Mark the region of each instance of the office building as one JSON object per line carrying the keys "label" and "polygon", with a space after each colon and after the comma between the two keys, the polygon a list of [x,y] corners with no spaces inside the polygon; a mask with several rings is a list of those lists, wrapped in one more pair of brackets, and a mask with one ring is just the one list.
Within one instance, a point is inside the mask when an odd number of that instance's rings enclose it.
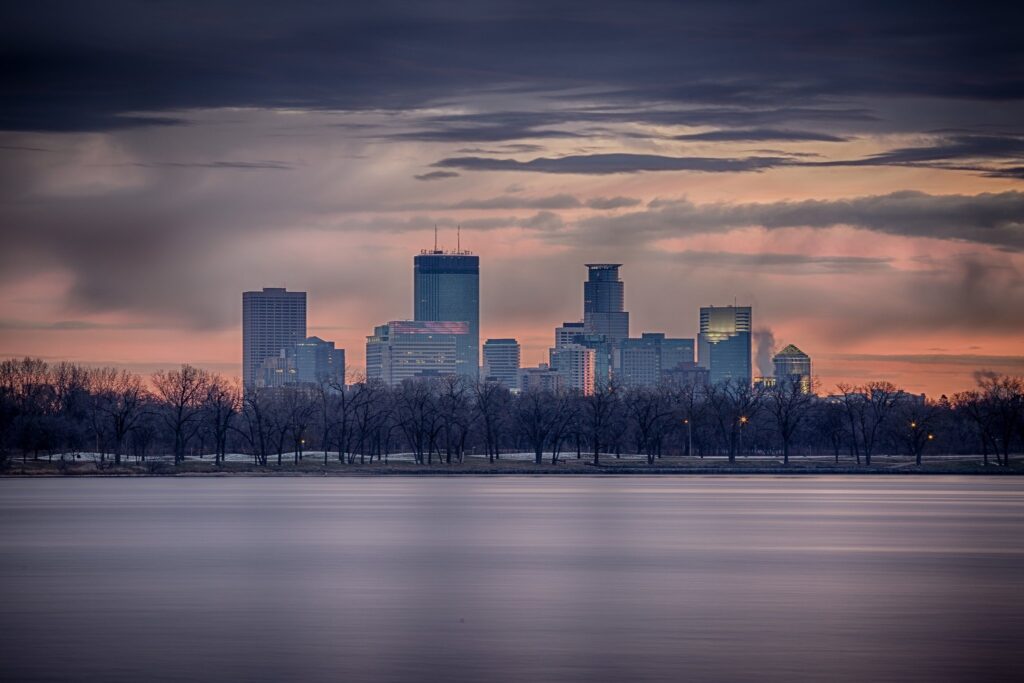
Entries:
{"label": "office building", "polygon": [[260,377],[261,368],[265,359],[280,357],[282,350],[290,349],[306,338],[306,292],[288,291],[283,288],[265,288],[261,291],[244,292],[242,296],[243,356],[243,385],[247,388],[255,387]]}
{"label": "office building", "polygon": [[263,389],[272,388],[281,388],[287,386],[295,386],[297,382],[297,371],[294,359],[283,350],[276,356],[265,358],[261,364],[258,375],[254,384],[255,388]]}
{"label": "office building", "polygon": [[556,369],[561,376],[561,384],[563,388],[578,391],[585,395],[593,394],[595,387],[595,350],[580,344],[567,344],[558,349],[555,357],[557,362]]}
{"label": "office building", "polygon": [[318,337],[312,336],[307,338],[294,346],[294,356],[297,375],[297,383],[316,384],[324,383],[336,385],[343,385],[345,380],[345,349],[336,349],[334,341],[326,341]]}
{"label": "office building", "polygon": [[812,389],[811,374],[811,358],[794,345],[789,344],[773,357],[774,375],[777,382],[798,382],[804,393],[810,393]]}
{"label": "office building", "polygon": [[629,336],[629,314],[624,309],[624,284],[619,278],[618,270],[622,264],[586,264],[589,271],[588,279],[584,284],[584,323],[587,333],[604,335],[613,345]]}
{"label": "office building", "polygon": [[707,368],[702,367],[692,360],[690,363],[681,363],[672,368],[662,371],[662,380],[666,385],[676,387],[681,387],[689,385],[694,386],[706,386],[709,381],[709,372]]}
{"label": "office building", "polygon": [[555,348],[568,344],[574,343],[578,337],[586,333],[583,321],[578,322],[564,322],[561,327],[555,328]]}
{"label": "office building", "polygon": [[558,392],[563,386],[561,374],[554,368],[542,363],[536,367],[523,368],[518,372],[519,378],[518,387],[521,392],[536,391],[543,391]]}
{"label": "office building", "polygon": [[489,381],[495,381],[503,383],[507,387],[515,389],[518,385],[521,351],[520,346],[516,339],[487,339],[483,346],[484,370],[484,380]]}
{"label": "office building", "polygon": [[640,338],[631,338],[620,341],[617,353],[619,357],[616,375],[624,386],[639,387],[650,387],[661,383],[667,373],[678,367],[686,367],[694,362],[694,339],[666,338],[665,333],[643,333]]}
{"label": "office building", "polygon": [[698,363],[709,371],[709,381],[713,384],[729,380],[750,384],[753,378],[752,371],[751,344],[752,319],[751,308],[734,306],[716,307],[712,306],[700,308],[700,323],[698,339]]}
{"label": "office building", "polygon": [[463,250],[451,252],[437,249],[435,244],[435,249],[423,251],[414,258],[414,319],[421,322],[432,321],[465,322],[469,330],[458,338],[457,373],[476,382],[479,375],[480,352],[479,345],[479,257]]}
{"label": "office building", "polygon": [[458,339],[468,335],[468,323],[450,321],[392,321],[375,328],[374,334],[367,337],[366,352],[366,375],[368,381],[380,381],[390,386],[401,384],[406,379],[421,378],[457,374],[458,368],[457,352],[459,347]]}

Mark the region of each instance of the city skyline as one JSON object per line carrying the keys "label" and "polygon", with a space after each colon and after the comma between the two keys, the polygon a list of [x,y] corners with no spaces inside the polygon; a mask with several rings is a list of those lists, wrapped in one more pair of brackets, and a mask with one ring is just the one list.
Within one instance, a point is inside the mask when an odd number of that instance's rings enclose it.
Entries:
{"label": "city skyline", "polygon": [[518,337],[524,365],[545,361],[552,324],[579,318],[579,263],[625,263],[630,328],[691,338],[697,309],[737,301],[756,308],[753,348],[796,344],[812,355],[823,386],[882,378],[934,395],[971,388],[976,370],[1024,373],[1024,125],[1024,93],[1014,67],[1021,59],[1018,8],[903,3],[893,7],[851,3],[829,12],[803,10],[800,3],[745,4],[741,8],[665,3],[595,6],[567,1],[539,3],[425,4],[413,11],[389,6],[210,4],[200,16],[133,4],[43,12],[17,8],[0,29],[15,67],[5,72],[0,133],[0,224],[0,357],[38,356],[148,371],[189,362],[237,376],[240,320],[236,292],[277,285],[310,292],[308,331],[350,351],[349,365],[360,367],[364,336],[377,324],[405,314],[414,289],[409,257],[432,243],[436,224],[443,249],[472,251],[482,259],[479,339]]}
{"label": "city skyline", "polygon": [[[521,350],[521,368],[525,370],[553,363],[551,336],[553,328],[556,341],[564,335],[596,334],[587,332],[585,320],[589,308],[593,308],[593,304],[587,298],[587,293],[595,286],[593,272],[613,272],[612,278],[617,289],[612,297],[616,302],[612,308],[629,308],[623,294],[625,281],[621,277],[618,269],[624,267],[628,270],[629,264],[586,263],[577,265],[591,273],[586,280],[581,279],[577,280],[576,287],[579,292],[581,282],[583,294],[578,303],[579,309],[576,321],[570,314],[564,323],[552,323],[547,332],[548,340],[537,340],[533,343],[523,343],[524,335],[516,334],[514,329],[507,326],[497,325],[500,329],[511,331],[510,338],[518,344]],[[750,351],[749,376],[751,380],[763,377],[773,377],[775,370],[775,356],[796,344],[784,339],[781,344],[770,326],[753,326],[746,342]],[[358,376],[366,374],[367,367],[365,353],[366,343],[373,335],[354,333],[350,335],[345,327],[309,325],[308,329],[310,334],[317,330],[324,331],[333,331],[338,337],[337,344],[343,366],[349,371],[356,371]],[[696,367],[710,368],[710,354],[702,361],[699,351],[701,334],[702,319],[706,311],[716,311],[721,313],[734,308],[735,304],[719,305],[698,305],[694,323],[690,327],[690,332],[685,331],[686,323],[678,321],[674,327],[684,331],[670,336],[683,338],[671,341],[689,342],[692,347]],[[260,290],[243,292],[242,323],[240,330],[245,331],[245,314],[252,302],[270,296],[271,298],[284,296],[290,298],[300,297],[302,306],[302,323],[304,330],[306,315],[316,315],[315,306],[307,307],[306,302],[309,293],[304,290],[288,289],[284,287],[264,287]],[[436,242],[434,248],[420,250],[414,261],[414,268],[409,270],[413,275],[413,290],[420,275],[420,258],[426,255],[473,257],[473,272],[478,282],[481,272],[486,273],[486,267],[480,268],[480,256],[459,247],[452,250],[447,250]],[[821,388],[826,394],[838,384],[848,381],[861,382],[874,379],[887,380],[892,378],[881,374],[852,374],[840,371],[835,375],[823,375],[818,372],[819,363],[816,359],[814,377],[819,380]],[[246,384],[244,372],[247,365],[244,351],[249,347],[240,343],[243,350],[242,363],[214,363],[185,358],[180,363],[187,363],[232,375],[237,375]],[[627,341],[638,342],[652,336],[666,336],[665,328],[645,329],[634,332],[630,330],[629,313],[625,312],[624,324],[626,332],[632,336]],[[392,319],[392,323],[412,323],[417,317],[417,310],[423,316],[425,308],[419,297],[411,292],[412,305],[407,312]],[[132,364],[113,361],[96,361],[95,365],[107,365],[135,370],[145,369],[146,364]],[[910,390],[936,397],[941,394],[952,395],[953,391],[932,391],[910,382],[905,385]],[[997,366],[999,362],[984,366],[984,359],[979,359],[980,365],[967,371],[970,375],[973,384],[975,374]],[[813,357],[828,359],[837,355],[824,350],[814,350]],[[287,343],[280,348],[282,359],[285,351],[291,352],[294,343]],[[479,334],[479,339],[496,339],[488,336],[486,324]],[[475,281],[473,288],[466,290],[480,299],[478,285]],[[152,367],[156,369],[171,367],[176,363],[166,364],[155,363]],[[749,322],[751,306],[740,307],[736,310],[745,310]],[[484,368],[484,359],[481,354],[478,368],[482,372]],[[1012,368],[1016,359],[1009,357],[1001,360],[1009,362]],[[299,341],[305,340],[305,332],[298,331]],[[600,368],[600,360],[595,358],[593,366]],[[856,363],[863,359],[851,358],[846,361]],[[78,360],[73,358],[62,357],[54,360]],[[255,371],[259,371],[260,358],[255,364]],[[241,370],[232,371],[231,365],[237,365]],[[612,358],[609,352],[608,365],[611,369]],[[599,369],[596,380],[600,382],[601,377]],[[716,381],[721,381],[725,376],[718,376]],[[277,353],[265,358],[276,358]],[[460,370],[454,374],[467,374]],[[370,327],[380,330],[380,325]],[[460,339],[460,335],[455,335],[453,339]],[[970,388],[971,384],[967,384],[962,388]],[[483,349],[482,341],[477,348]],[[445,317],[437,315],[436,310],[433,317]],[[476,306],[482,306],[478,299]],[[465,348],[460,341],[459,348]],[[355,343],[345,344],[354,339]],[[318,339],[315,335],[308,339]],[[288,367],[294,367],[294,363],[290,363]],[[344,332],[338,336],[339,329]],[[480,374],[480,379],[484,378],[484,374]],[[335,339],[328,343],[335,344]],[[603,282],[596,286],[604,286]]]}

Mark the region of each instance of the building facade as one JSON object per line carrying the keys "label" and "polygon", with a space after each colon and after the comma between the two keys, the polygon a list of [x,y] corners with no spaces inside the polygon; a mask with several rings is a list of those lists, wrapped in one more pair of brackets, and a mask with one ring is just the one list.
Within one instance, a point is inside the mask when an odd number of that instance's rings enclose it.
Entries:
{"label": "building facade", "polygon": [[666,338],[665,333],[643,333],[640,338],[632,338],[620,341],[618,351],[619,358],[616,376],[624,386],[639,387],[649,387],[658,385],[672,369],[694,364],[694,340],[682,338]]}
{"label": "building facade", "polygon": [[568,344],[558,349],[556,356],[557,364],[555,368],[561,376],[561,384],[563,388],[578,391],[585,395],[593,394],[595,387],[595,363],[596,357],[595,350],[581,344]]}
{"label": "building facade", "polygon": [[243,292],[242,299],[243,355],[243,386],[248,389],[254,388],[260,378],[261,368],[265,359],[279,357],[283,349],[287,351],[306,338],[306,316],[307,292],[289,291],[283,288],[263,288],[263,290]]}
{"label": "building facade", "polygon": [[272,388],[279,388],[297,385],[297,371],[294,358],[282,350],[278,356],[265,358],[261,364],[258,376],[254,384],[255,388],[263,389]]}
{"label": "building facade", "polygon": [[345,349],[336,349],[334,341],[326,341],[318,337],[313,336],[307,338],[294,346],[294,355],[298,383],[314,384],[327,383],[337,386],[345,383]]}
{"label": "building facade", "polygon": [[624,309],[624,284],[619,278],[619,269],[622,264],[586,264],[589,272],[588,279],[584,284],[584,323],[587,333],[603,335],[613,344],[629,337],[629,314]]}
{"label": "building facade", "polygon": [[366,352],[366,376],[368,381],[380,381],[390,386],[396,386],[409,379],[458,374],[458,338],[468,335],[468,324],[464,322],[438,321],[393,321],[375,328],[374,334],[367,337]]}
{"label": "building facade", "polygon": [[558,392],[563,386],[561,373],[547,364],[541,364],[536,367],[522,368],[519,372],[518,390],[522,392],[541,391]]}
{"label": "building facade", "polygon": [[480,352],[479,331],[480,310],[479,293],[479,257],[467,251],[448,252],[435,249],[423,251],[414,258],[414,320],[422,322],[432,321],[465,322],[469,330],[458,339],[457,362],[457,373],[476,382],[479,375]]}
{"label": "building facade", "polygon": [[485,381],[497,381],[510,388],[516,388],[518,384],[519,371],[521,358],[521,348],[516,339],[487,339],[483,346],[484,370],[483,376]]}
{"label": "building facade", "polygon": [[700,331],[698,337],[698,363],[709,371],[709,381],[713,384],[728,380],[751,383],[753,378],[751,350],[752,312],[750,307],[727,306],[723,307],[710,306],[700,308]]}
{"label": "building facade", "polygon": [[799,382],[803,393],[812,393],[811,358],[794,345],[789,344],[773,357],[774,375],[777,382]]}

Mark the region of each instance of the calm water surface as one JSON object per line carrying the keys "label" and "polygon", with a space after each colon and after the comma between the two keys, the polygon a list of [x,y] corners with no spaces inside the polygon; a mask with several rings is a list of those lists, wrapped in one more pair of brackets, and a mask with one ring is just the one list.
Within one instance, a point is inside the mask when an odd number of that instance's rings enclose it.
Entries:
{"label": "calm water surface", "polygon": [[0,676],[1,680],[192,681],[747,681],[1024,681],[1024,478],[895,477],[787,478],[305,478],[0,480]]}

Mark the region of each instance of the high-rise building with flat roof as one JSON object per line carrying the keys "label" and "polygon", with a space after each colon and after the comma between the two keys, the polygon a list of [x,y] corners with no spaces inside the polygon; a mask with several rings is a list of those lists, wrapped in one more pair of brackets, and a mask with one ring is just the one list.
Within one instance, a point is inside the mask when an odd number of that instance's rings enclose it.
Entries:
{"label": "high-rise building with flat roof", "polygon": [[334,341],[326,341],[313,335],[298,343],[294,347],[295,366],[297,371],[297,379],[298,383],[317,384],[323,382],[336,385],[344,384],[345,376],[345,349],[336,349]]}
{"label": "high-rise building with flat roof", "polygon": [[516,388],[518,384],[518,372],[520,367],[521,349],[517,339],[487,339],[483,346],[484,370],[484,379],[488,381],[495,381],[500,382],[509,388]]}
{"label": "high-rise building with flat roof", "polygon": [[799,383],[804,393],[810,393],[812,389],[811,374],[811,358],[794,345],[789,344],[773,357],[774,375],[777,383],[789,381]]}
{"label": "high-rise building with flat roof", "polygon": [[451,321],[393,321],[375,328],[374,334],[367,337],[366,352],[366,380],[379,380],[390,386],[395,386],[407,379],[457,374],[457,360],[458,338],[468,335],[468,323]]}
{"label": "high-rise building with flat roof", "polygon": [[243,292],[242,298],[243,356],[243,386],[248,389],[254,388],[260,378],[262,365],[265,359],[280,357],[282,350],[287,350],[306,338],[306,292],[288,291],[284,288],[263,288],[263,290]]}
{"label": "high-rise building with flat roof", "polygon": [[698,363],[709,371],[709,382],[713,384],[728,380],[751,383],[753,379],[751,349],[752,315],[750,307],[725,306],[721,307],[710,306],[700,308],[700,323],[698,339]]}
{"label": "high-rise building with flat roof", "polygon": [[546,391],[557,392],[563,387],[562,376],[556,369],[546,364],[541,364],[535,367],[521,368],[519,372],[519,380],[518,387],[521,392],[538,391]]}
{"label": "high-rise building with flat roof", "polygon": [[576,338],[586,333],[584,324],[581,320],[580,322],[565,322],[559,327],[555,329],[555,348],[568,344],[575,343]]}
{"label": "high-rise building with flat roof", "polygon": [[457,373],[475,381],[479,375],[480,352],[479,331],[480,310],[479,283],[479,257],[468,251],[445,251],[436,249],[423,251],[414,258],[414,320],[419,321],[434,321],[465,322],[469,330],[458,339],[457,361]]}
{"label": "high-rise building with flat roof", "polygon": [[613,344],[629,336],[629,314],[624,309],[624,283],[620,280],[618,271],[622,264],[586,264],[589,272],[588,279],[584,284],[584,322],[587,333],[604,335]]}
{"label": "high-rise building with flat roof", "polygon": [[620,341],[618,350],[619,360],[616,375],[624,386],[639,387],[650,387],[659,384],[668,372],[687,363],[693,364],[694,354],[694,339],[666,338],[665,333],[642,333],[641,338],[631,338]]}
{"label": "high-rise building with flat roof", "polygon": [[557,363],[556,370],[561,376],[561,384],[563,388],[578,391],[585,395],[593,394],[595,387],[595,350],[579,344],[569,344],[559,348],[556,357]]}

